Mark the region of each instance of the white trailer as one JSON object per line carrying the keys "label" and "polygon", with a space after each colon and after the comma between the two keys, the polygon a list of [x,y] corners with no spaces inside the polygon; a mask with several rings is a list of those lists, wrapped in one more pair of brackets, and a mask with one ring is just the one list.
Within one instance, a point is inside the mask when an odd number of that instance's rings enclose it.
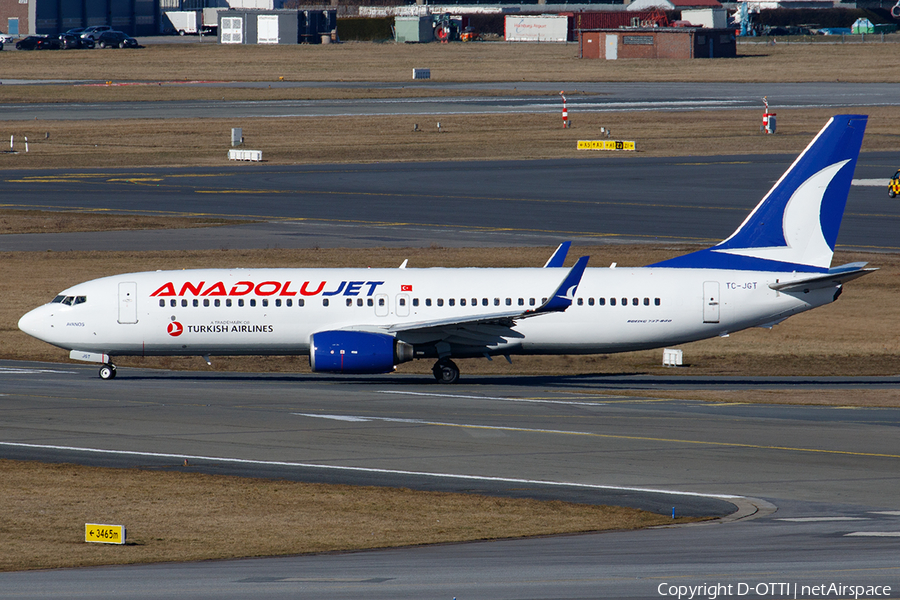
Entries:
{"label": "white trailer", "polygon": [[198,11],[165,11],[165,15],[172,25],[171,30],[180,35],[193,34],[198,34],[200,31],[199,26]]}

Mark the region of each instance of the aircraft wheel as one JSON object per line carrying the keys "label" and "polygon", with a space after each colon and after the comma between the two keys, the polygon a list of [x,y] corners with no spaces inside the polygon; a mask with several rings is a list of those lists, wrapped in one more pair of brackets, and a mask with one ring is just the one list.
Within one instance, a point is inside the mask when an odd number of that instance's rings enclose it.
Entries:
{"label": "aircraft wheel", "polygon": [[104,364],[99,371],[99,375],[101,379],[108,380],[115,378],[116,374],[116,369],[115,365],[111,364]]}
{"label": "aircraft wheel", "polygon": [[434,366],[432,370],[435,378],[439,383],[450,384],[455,383],[458,381],[460,373],[459,368],[450,359],[440,359]]}

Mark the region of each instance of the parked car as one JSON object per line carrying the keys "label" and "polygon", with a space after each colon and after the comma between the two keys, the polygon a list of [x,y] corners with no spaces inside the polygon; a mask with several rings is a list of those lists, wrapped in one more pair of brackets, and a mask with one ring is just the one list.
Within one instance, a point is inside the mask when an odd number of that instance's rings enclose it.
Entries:
{"label": "parked car", "polygon": [[84,29],[81,33],[81,39],[89,39],[95,42],[101,33],[113,29],[109,26],[91,26]]}
{"label": "parked car", "polygon": [[17,50],[33,50],[56,49],[60,49],[61,47],[60,41],[56,38],[52,38],[45,36],[32,35],[34,36],[28,36],[17,42],[16,47]]}
{"label": "parked car", "polygon": [[109,30],[101,33],[96,40],[96,44],[101,48],[136,48],[140,47],[136,39],[120,31]]}
{"label": "parked car", "polygon": [[79,35],[66,32],[59,36],[59,39],[62,49],[69,49],[94,48],[95,44],[93,40],[89,39],[82,39]]}
{"label": "parked car", "polygon": [[0,44],[5,44],[14,43],[15,39],[14,37],[8,34],[1,32],[0,33]]}

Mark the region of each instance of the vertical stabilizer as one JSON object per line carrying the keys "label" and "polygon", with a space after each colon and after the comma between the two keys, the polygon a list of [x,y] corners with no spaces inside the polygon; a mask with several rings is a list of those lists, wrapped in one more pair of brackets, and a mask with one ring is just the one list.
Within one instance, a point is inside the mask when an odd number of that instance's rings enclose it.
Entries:
{"label": "vertical stabilizer", "polygon": [[650,266],[760,270],[825,271],[829,269],[867,121],[866,115],[837,115],[830,120],[732,235],[714,247]]}

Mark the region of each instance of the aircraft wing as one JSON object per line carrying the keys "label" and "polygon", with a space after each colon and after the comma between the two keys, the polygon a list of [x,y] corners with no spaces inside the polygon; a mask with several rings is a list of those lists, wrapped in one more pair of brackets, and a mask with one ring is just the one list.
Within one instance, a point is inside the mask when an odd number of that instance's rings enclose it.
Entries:
{"label": "aircraft wing", "polygon": [[831,269],[827,273],[806,278],[787,282],[769,284],[769,288],[783,292],[794,292],[831,287],[845,283],[878,270],[877,268],[864,268],[867,263],[852,263]]}
{"label": "aircraft wing", "polygon": [[555,290],[542,305],[532,310],[520,310],[486,313],[464,317],[458,317],[408,323],[398,323],[388,327],[387,331],[392,333],[403,332],[423,332],[427,330],[439,330],[450,328],[455,331],[459,328],[466,327],[470,329],[474,327],[487,328],[494,334],[499,332],[501,328],[508,333],[509,329],[519,320],[553,312],[563,312],[571,305],[587,264],[589,257],[583,255],[568,272],[563,280]]}

